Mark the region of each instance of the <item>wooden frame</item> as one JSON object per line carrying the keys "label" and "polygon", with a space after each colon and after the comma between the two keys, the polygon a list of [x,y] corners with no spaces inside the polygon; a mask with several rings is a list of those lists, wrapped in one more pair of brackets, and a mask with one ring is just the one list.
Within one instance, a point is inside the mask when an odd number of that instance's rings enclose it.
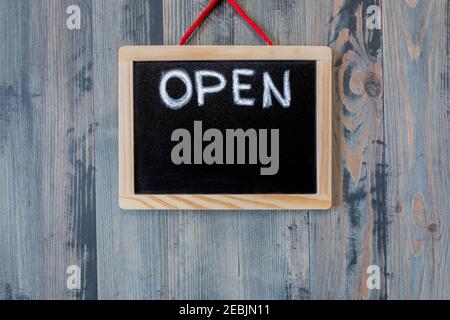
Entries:
{"label": "wooden frame", "polygon": [[[332,122],[331,101],[331,85],[332,53],[329,47],[294,46],[126,46],[119,49],[119,204],[122,209],[171,210],[183,209],[196,210],[249,210],[268,209],[272,210],[287,209],[329,209],[332,203],[331,132]],[[305,195],[299,194],[249,194],[191,195],[187,194],[167,195],[137,195],[134,191],[133,90],[133,61],[139,61],[171,61],[220,60],[312,60],[317,62],[317,131],[321,133],[317,135],[317,193]]]}

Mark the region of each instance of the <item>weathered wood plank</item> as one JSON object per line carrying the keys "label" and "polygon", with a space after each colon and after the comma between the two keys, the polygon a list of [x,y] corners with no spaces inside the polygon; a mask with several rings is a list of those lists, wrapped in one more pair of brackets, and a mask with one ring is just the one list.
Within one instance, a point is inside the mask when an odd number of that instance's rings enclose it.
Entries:
{"label": "weathered wood plank", "polygon": [[[307,212],[273,211],[262,211],[258,212],[211,212],[176,214],[168,217],[171,228],[168,231],[168,239],[176,239],[177,246],[171,246],[168,255],[169,259],[182,264],[184,268],[169,268],[170,288],[174,293],[171,297],[179,298],[278,299],[304,299],[309,297],[309,263],[308,218]],[[305,11],[301,1],[273,1],[269,2],[239,1],[241,5],[268,34],[276,44],[302,44],[306,42],[304,30],[296,30],[297,26],[305,24]],[[251,45],[264,43],[254,32],[234,11],[224,0],[211,14],[206,21],[188,41],[188,45],[207,44]],[[175,44],[209,1],[182,1],[164,1],[164,44]],[[200,273],[197,268],[199,264],[205,266]],[[188,237],[189,234],[198,234],[197,238]],[[180,228],[186,234],[179,234]]]}
{"label": "weathered wood plank", "polygon": [[390,224],[389,228],[388,263],[389,276],[388,289],[389,297],[393,299],[450,299],[449,261],[450,227],[449,172],[448,98],[449,88],[448,59],[448,18],[449,2],[444,0],[433,1],[385,1],[383,13],[385,34],[384,45],[385,73],[385,110],[387,157],[389,164],[388,203]]}
{"label": "weathered wood plank", "polygon": [[[0,106],[1,110],[0,139],[1,195],[0,210],[0,299],[16,299],[36,297],[40,295],[39,282],[35,275],[39,273],[42,253],[42,243],[38,239],[42,238],[42,197],[41,192],[36,186],[42,177],[41,157],[30,163],[30,155],[39,149],[40,141],[33,133],[33,124],[40,121],[35,119],[37,115],[32,113],[33,103],[37,96],[33,99],[32,95],[42,92],[41,81],[36,81],[40,84],[30,88],[30,77],[41,79],[39,74],[28,74],[23,65],[30,62],[29,52],[23,51],[23,43],[29,44],[28,25],[30,17],[30,8],[22,2],[14,2],[10,1],[0,3],[1,42],[5,44],[0,47],[0,63],[2,70],[0,74]],[[17,22],[21,16],[26,17],[27,21],[22,24]],[[24,201],[16,197],[20,194],[21,199],[27,197],[30,201]],[[42,58],[36,54],[34,58],[38,60]],[[32,254],[37,260],[28,258]],[[25,230],[32,231],[38,230],[38,232],[24,232]],[[20,170],[27,174],[19,174]],[[29,181],[34,181],[34,187]]]}
{"label": "weathered wood plank", "polygon": [[[311,24],[321,27],[320,21],[329,21],[327,42],[334,50],[334,92],[333,110],[334,119],[333,158],[333,181],[334,206],[329,213],[311,213],[311,297],[315,299],[373,299],[386,298],[386,230],[387,226],[385,197],[386,193],[386,165],[384,157],[382,47],[382,30],[369,30],[366,22],[368,17],[367,10],[370,5],[380,5],[379,1],[362,0],[354,1],[346,0],[329,2],[317,1],[309,2],[309,12],[323,13],[320,19]],[[378,265],[382,273],[381,290],[369,290],[366,285],[368,265]],[[311,31],[311,42],[318,41],[323,44],[325,31]]]}
{"label": "weathered wood plank", "polygon": [[[73,299],[96,298],[96,260],[93,117],[92,84],[91,80],[92,64],[92,37],[90,1],[2,1],[0,10],[2,29],[6,31],[0,33],[2,45],[0,60],[2,71],[0,75],[1,131],[1,147],[0,162],[2,178],[2,190],[0,234],[0,298],[17,299],[30,298]],[[70,31],[65,27],[66,9],[69,4],[76,4],[81,7],[83,15],[83,26],[81,30]],[[68,290],[66,283],[68,265],[78,265],[81,269],[81,290]]]}
{"label": "weathered wood plank", "polygon": [[95,118],[97,123],[96,132],[96,190],[98,261],[98,295],[100,299],[150,299],[167,298],[167,253],[168,247],[167,230],[168,226],[166,215],[171,213],[120,211],[118,204],[118,51],[122,45],[141,44],[162,44],[162,1],[126,0],[114,1],[98,0],[93,2],[94,48],[94,80]]}

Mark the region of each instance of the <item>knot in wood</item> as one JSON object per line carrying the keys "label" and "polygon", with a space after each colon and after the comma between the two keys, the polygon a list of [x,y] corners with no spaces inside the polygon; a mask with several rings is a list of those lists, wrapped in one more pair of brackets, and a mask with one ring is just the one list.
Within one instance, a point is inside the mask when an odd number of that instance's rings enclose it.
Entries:
{"label": "knot in wood", "polygon": [[430,224],[428,227],[428,231],[432,233],[435,233],[437,230],[437,225],[434,223]]}
{"label": "knot in wood", "polygon": [[366,79],[364,85],[365,90],[369,97],[379,97],[382,91],[382,87],[381,83],[378,78],[374,73],[370,73],[368,77]]}

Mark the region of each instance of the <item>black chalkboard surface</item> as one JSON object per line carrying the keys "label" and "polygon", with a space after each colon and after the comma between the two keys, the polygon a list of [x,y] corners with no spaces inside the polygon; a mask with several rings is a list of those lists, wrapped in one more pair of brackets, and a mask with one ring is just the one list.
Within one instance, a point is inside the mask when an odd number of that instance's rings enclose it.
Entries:
{"label": "black chalkboard surface", "polygon": [[[281,194],[314,194],[317,188],[316,157],[316,63],[312,61],[167,61],[150,62],[134,62],[134,140],[135,190],[136,194],[260,194],[270,193]],[[171,160],[172,149],[178,142],[171,142],[171,135],[177,128],[186,128],[194,141],[194,121],[201,121],[203,133],[210,128],[215,128],[224,133],[228,129],[256,129],[279,129],[279,169],[275,175],[260,175],[260,164],[200,164],[186,164],[176,165]],[[226,81],[225,88],[219,92],[205,95],[203,105],[199,107],[197,92],[194,86],[191,100],[180,109],[174,110],[166,106],[160,96],[159,85],[163,74],[173,70],[183,70],[191,79],[195,79],[195,72],[203,70],[215,71],[223,75]],[[263,75],[266,71],[277,86],[283,89],[283,76],[286,71],[290,71],[291,104],[286,109],[274,97],[272,106],[263,108]],[[234,105],[233,97],[232,74],[235,69],[254,70],[253,76],[240,76],[240,82],[251,85],[251,89],[242,91],[241,98],[254,99],[253,106]],[[186,91],[186,84],[174,76],[167,83],[167,91],[171,97],[181,97]],[[204,86],[212,86],[218,82],[214,77],[205,77]],[[210,143],[201,141],[202,149]],[[235,144],[235,156],[238,150]]]}
{"label": "black chalkboard surface", "polygon": [[176,46],[136,46],[121,48],[119,54],[119,201],[121,208],[130,209],[324,209],[331,207],[331,49],[324,47],[286,46],[282,47]]}

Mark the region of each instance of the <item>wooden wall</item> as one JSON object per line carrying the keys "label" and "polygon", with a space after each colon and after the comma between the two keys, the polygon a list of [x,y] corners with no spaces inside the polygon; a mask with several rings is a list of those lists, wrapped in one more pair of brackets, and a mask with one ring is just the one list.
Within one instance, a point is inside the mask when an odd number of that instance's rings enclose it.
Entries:
{"label": "wooden wall", "polygon": [[[306,0],[238,1],[278,45],[328,45],[334,50],[333,169],[334,207],[329,212],[299,211],[225,212],[123,212],[118,207],[118,182],[117,55],[119,46],[135,44],[174,44],[209,1],[203,0],[63,0],[0,1],[0,299],[114,299],[449,299],[450,229],[449,103],[448,44],[450,6],[446,0]],[[227,3],[222,2],[188,44],[264,44]],[[82,30],[68,30],[66,8],[72,4],[81,6]],[[82,275],[81,290],[69,290],[66,286],[68,265],[79,265]],[[366,284],[368,265],[380,266],[381,289],[369,290]],[[381,9],[381,28],[370,29],[372,4]]]}

